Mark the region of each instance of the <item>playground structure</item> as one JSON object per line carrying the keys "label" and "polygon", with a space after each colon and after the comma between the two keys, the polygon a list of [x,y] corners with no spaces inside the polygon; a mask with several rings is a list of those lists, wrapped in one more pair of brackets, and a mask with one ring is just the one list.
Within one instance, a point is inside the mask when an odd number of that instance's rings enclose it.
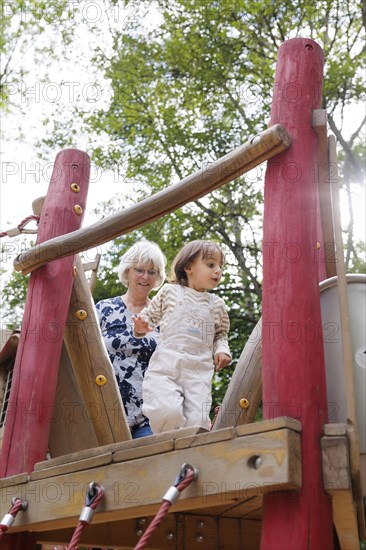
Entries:
{"label": "playground structure", "polygon": [[[162,498],[184,464],[190,464],[199,471],[145,547],[152,549],[238,549],[288,550],[341,548],[346,550],[359,548],[361,539],[366,541],[361,477],[365,467],[364,414],[362,388],[355,398],[355,376],[364,371],[354,369],[354,357],[365,343],[351,340],[352,317],[348,305],[350,287],[356,289],[356,304],[363,300],[365,279],[345,277],[339,218],[338,182],[333,173],[336,162],[334,137],[327,137],[326,113],[320,110],[324,53],[313,40],[293,39],[281,45],[277,64],[270,127],[215,163],[155,195],[88,228],[80,229],[87,191],[90,159],[78,150],[63,150],[57,157],[49,190],[41,210],[37,246],[21,254],[15,261],[16,270],[31,274],[21,335],[12,334],[1,351],[0,366],[13,360],[17,348],[1,450],[1,517],[8,512],[15,496],[29,503],[0,541],[5,550],[35,549],[35,543],[69,543],[78,520],[87,486],[94,480],[106,490],[92,523],[82,532],[82,545],[133,549],[160,506]],[[90,292],[78,253],[142,226],[225,184],[266,160],[263,254],[263,316],[241,356],[212,431],[192,427],[132,441],[114,375],[98,330]],[[323,343],[324,319],[340,328],[336,349]],[[256,406],[262,399],[264,421],[253,422]],[[335,416],[330,413],[329,404],[337,405]]]}

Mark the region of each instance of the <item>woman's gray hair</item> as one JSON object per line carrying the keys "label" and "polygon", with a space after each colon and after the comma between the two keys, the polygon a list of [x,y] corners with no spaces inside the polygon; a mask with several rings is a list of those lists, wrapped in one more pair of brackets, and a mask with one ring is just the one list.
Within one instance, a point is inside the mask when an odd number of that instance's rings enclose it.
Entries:
{"label": "woman's gray hair", "polygon": [[128,273],[131,268],[138,266],[144,268],[150,265],[152,265],[151,269],[156,270],[158,274],[156,282],[153,288],[156,289],[160,287],[166,278],[165,265],[166,267],[166,259],[159,246],[155,243],[150,241],[145,240],[137,242],[124,253],[117,269],[118,277],[120,281],[124,286],[128,287]]}

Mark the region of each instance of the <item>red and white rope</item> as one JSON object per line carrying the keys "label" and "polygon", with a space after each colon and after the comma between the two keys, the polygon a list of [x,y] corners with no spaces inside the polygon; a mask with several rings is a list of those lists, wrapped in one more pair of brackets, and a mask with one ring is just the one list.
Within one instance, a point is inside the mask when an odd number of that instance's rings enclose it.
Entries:
{"label": "red and white rope", "polygon": [[[183,491],[193,480],[197,479],[198,472],[192,467],[188,466],[185,477],[174,486],[171,487],[163,498],[163,503],[155,517],[133,550],[143,550],[158,526],[166,515],[172,505],[179,497]],[[167,496],[170,492],[174,497],[168,500],[169,496]],[[183,465],[182,469],[187,466],[188,465]]]}
{"label": "red and white rope", "polygon": [[[83,530],[85,526],[90,524],[93,516],[94,511],[97,507],[99,503],[102,499],[104,495],[104,488],[96,483],[90,483],[88,491],[85,500],[85,505],[80,516],[78,524],[74,532],[71,540],[67,550],[77,550],[77,546],[80,540]],[[96,495],[91,497],[90,490],[96,491]]]}
{"label": "red and white rope", "polygon": [[10,229],[6,231],[0,232],[0,238],[8,236],[9,237],[13,237],[18,235],[22,233],[25,234],[33,234],[37,233],[37,229],[25,229],[25,227],[28,223],[29,221],[33,220],[37,222],[37,225],[41,216],[34,215],[30,215],[23,220],[14,228]]}
{"label": "red and white rope", "polygon": [[12,524],[16,516],[20,510],[26,510],[27,506],[28,506],[27,501],[23,501],[19,498],[14,498],[12,502],[12,506],[9,511],[2,519],[0,523],[0,540],[2,539],[6,531],[8,531]]}

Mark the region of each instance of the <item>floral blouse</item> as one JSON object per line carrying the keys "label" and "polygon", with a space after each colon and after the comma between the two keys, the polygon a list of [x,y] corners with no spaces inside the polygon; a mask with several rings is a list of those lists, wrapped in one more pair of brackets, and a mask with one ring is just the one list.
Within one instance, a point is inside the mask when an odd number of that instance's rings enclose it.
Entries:
{"label": "floral blouse", "polygon": [[142,413],[142,381],[151,356],[157,345],[159,338],[159,328],[155,329],[143,338],[136,338],[133,334],[133,323],[132,319],[134,315],[127,308],[120,296],[101,301],[96,304],[96,310],[105,344],[113,367],[126,412],[129,428],[145,426],[149,424],[148,420]]}

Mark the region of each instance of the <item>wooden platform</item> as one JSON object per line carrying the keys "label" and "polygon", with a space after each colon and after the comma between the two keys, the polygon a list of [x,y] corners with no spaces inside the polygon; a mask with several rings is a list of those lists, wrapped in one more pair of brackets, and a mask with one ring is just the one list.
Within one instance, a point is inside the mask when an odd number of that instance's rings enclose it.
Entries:
{"label": "wooden platform", "polygon": [[133,548],[144,530],[160,507],[163,496],[179,474],[182,464],[188,463],[199,470],[198,478],[182,494],[156,532],[148,548],[170,549],[218,548],[222,549],[259,548],[261,510],[263,494],[272,491],[297,491],[301,486],[300,422],[287,417],[210,432],[194,427],[79,452],[38,463],[33,471],[1,480],[1,514],[5,514],[11,506],[11,499],[16,496],[28,501],[28,511],[19,513],[11,529],[12,533],[26,531],[37,532],[38,542],[69,543],[84,503],[85,490],[92,480],[104,485],[105,495],[94,516],[92,524],[84,529],[82,542],[89,545],[119,548]]}

